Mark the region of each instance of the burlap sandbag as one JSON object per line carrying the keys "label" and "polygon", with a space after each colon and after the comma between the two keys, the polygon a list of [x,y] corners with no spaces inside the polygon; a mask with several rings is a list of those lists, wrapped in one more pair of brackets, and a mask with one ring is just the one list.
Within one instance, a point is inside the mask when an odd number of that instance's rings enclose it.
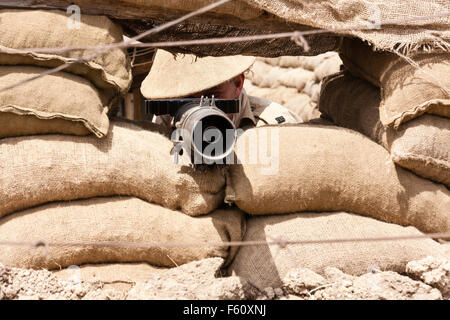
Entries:
{"label": "burlap sandbag", "polygon": [[[123,41],[123,33],[122,28],[105,16],[94,16],[81,14],[81,19],[79,24],[63,11],[51,10],[0,10],[0,49],[58,48],[62,47],[107,45]],[[97,87],[110,90],[112,95],[117,90],[125,93],[131,84],[132,79],[130,63],[125,49],[114,49],[97,56],[89,62],[76,63],[65,70],[87,78],[93,82]],[[86,57],[92,55],[95,51],[71,51],[63,53],[34,53],[22,54],[1,52],[0,57],[0,64],[7,65],[34,65],[46,67],[55,67],[76,60],[81,56]]]}
{"label": "burlap sandbag", "polygon": [[250,72],[247,73],[247,78],[254,84],[260,88],[267,74],[274,68],[278,68],[279,67],[274,67],[260,60],[256,60],[252,67],[251,68]]}
{"label": "burlap sandbag", "polygon": [[282,68],[278,67],[271,67],[266,74],[262,74],[262,80],[258,85],[259,87],[266,88],[275,88],[279,87],[280,83],[280,78],[285,74],[286,70]]}
{"label": "burlap sandbag", "polygon": [[384,51],[375,51],[371,46],[356,38],[343,38],[339,47],[339,55],[344,65],[352,74],[367,80],[376,86],[380,87],[381,85],[380,79],[384,71],[385,72],[389,65],[399,57],[392,52]]}
{"label": "burlap sandbag", "polygon": [[381,94],[382,98],[380,118],[381,122],[386,125],[392,125],[397,129],[401,124],[417,117],[425,113],[433,114],[445,117],[450,118],[450,53],[443,54],[425,54],[414,56],[413,60],[421,67],[418,69],[403,60],[398,60],[391,64],[388,70],[381,76]]}
{"label": "burlap sandbag", "polygon": [[[210,0],[166,0],[162,1],[160,0],[120,0],[117,2],[123,2],[138,5],[144,9],[148,7],[152,7],[157,10],[168,10],[172,9],[190,12],[200,9],[214,2]],[[262,9],[256,9],[243,1],[234,1],[226,3],[211,10],[211,12],[223,15],[228,15],[237,17],[242,20],[247,20],[256,18],[265,13]]]}
{"label": "burlap sandbag", "polygon": [[278,66],[286,68],[301,68],[303,64],[304,61],[308,59],[308,58],[301,56],[281,56],[283,57],[279,57],[279,59]]}
{"label": "burlap sandbag", "polygon": [[257,56],[256,61],[260,61],[270,65],[273,66],[280,66],[280,62],[282,57],[267,58],[263,57],[258,57]]}
{"label": "burlap sandbag", "polygon": [[380,108],[380,120],[386,126],[393,126],[398,129],[400,125],[425,113],[434,114],[450,118],[450,72],[449,53],[443,53],[429,54],[425,53],[417,54],[411,57],[417,66],[411,64],[395,54],[387,52],[376,52],[369,46],[358,40],[345,39],[340,48],[340,54],[345,66],[354,74],[363,78],[380,87],[382,102]]}
{"label": "burlap sandbag", "polygon": [[381,99],[379,89],[364,80],[354,77],[347,71],[327,78],[322,85],[322,89],[319,106],[320,110],[338,125],[361,132],[382,145],[389,151],[394,162],[424,177],[450,186],[450,119],[431,115],[424,115],[402,125],[398,131],[392,128],[383,126],[379,116]]}
{"label": "burlap sandbag", "polygon": [[331,53],[325,53],[327,54],[322,54],[312,57],[307,57],[304,59],[301,67],[304,69],[309,70],[313,72],[317,69],[320,65],[330,54]]}
{"label": "burlap sandbag", "polygon": [[307,122],[313,119],[320,117],[320,113],[318,109],[316,104],[313,102],[309,96],[303,93],[299,93],[294,97],[283,104],[292,111],[298,114],[302,118],[303,122]]}
{"label": "burlap sandbag", "polygon": [[[0,137],[6,137],[52,133],[86,135],[91,132],[101,139],[108,133],[109,121],[107,114],[111,105],[115,101],[109,101],[107,97],[87,80],[75,75],[63,72],[58,72],[21,85],[0,93]],[[47,70],[43,68],[27,66],[0,66],[0,87],[6,87],[13,84],[38,75]]]}
{"label": "burlap sandbag", "polygon": [[82,122],[68,121],[64,119],[40,119],[33,115],[20,115],[12,113],[4,112],[0,114],[0,137],[8,137],[29,135],[59,133],[63,134],[83,136],[92,134],[83,124]]}
{"label": "burlap sandbag", "polygon": [[321,88],[321,83],[317,83],[316,81],[312,80],[311,80],[307,82],[303,91],[303,93],[304,93],[311,97],[311,100],[316,103],[318,102]]}
{"label": "burlap sandbag", "polygon": [[302,91],[306,84],[309,80],[314,79],[315,75],[313,72],[306,70],[298,68],[296,69],[292,69],[288,70],[282,74],[280,76],[278,80],[280,84],[285,86],[288,87],[295,88],[300,92]]}
{"label": "burlap sandbag", "polygon": [[421,176],[443,184],[450,188],[450,120],[442,117],[430,115],[424,115],[407,123],[397,132],[388,131],[386,135],[388,143],[390,143],[391,156],[393,161],[401,166],[406,168]]}
{"label": "burlap sandbag", "polygon": [[281,86],[277,88],[251,88],[251,90],[246,92],[250,95],[259,97],[284,105],[288,101],[300,95],[295,88],[288,88]]}
{"label": "burlap sandbag", "polygon": [[[332,30],[342,35],[356,36],[373,44],[380,50],[391,50],[396,48],[406,52],[414,51],[424,47],[431,50],[445,47],[449,49],[448,41],[450,40],[449,17],[444,14],[450,11],[450,2],[445,0],[405,0],[401,1],[393,0],[374,1],[350,0],[329,0],[325,1],[309,0],[243,0],[256,8],[263,9],[285,20],[321,29]],[[317,45],[313,43],[311,47]]]}
{"label": "burlap sandbag", "polygon": [[[377,269],[404,272],[405,267],[408,262],[430,256],[441,256],[443,252],[438,243],[430,239],[415,239],[411,240],[373,242],[357,242],[314,244],[293,244],[282,247],[275,245],[247,246],[241,247],[229,269],[229,273],[243,277],[251,283],[261,289],[268,287],[281,287],[283,279],[291,269],[300,268],[306,268],[320,274],[324,274],[324,269],[328,267],[335,267],[348,274],[355,275],[360,275]],[[422,234],[414,227],[403,227],[378,221],[373,219],[343,212],[337,213],[303,213],[265,217],[253,217],[247,220],[247,231],[243,241],[273,241],[278,240],[295,241],[328,240],[404,236],[418,236]]]}
{"label": "burlap sandbag", "polygon": [[342,62],[338,55],[339,54],[336,54],[332,56],[323,61],[314,71],[315,77],[317,81],[321,81],[323,79],[327,76],[331,75],[340,71],[340,68],[342,64]]}
{"label": "burlap sandbag", "polygon": [[[59,202],[19,212],[0,220],[0,241],[34,242],[38,240],[50,243],[78,243],[73,246],[47,246],[47,254],[38,248],[34,249],[24,246],[0,246],[0,261],[7,266],[26,268],[45,268],[49,269],[93,263],[144,262],[159,266],[171,267],[206,258],[219,257],[226,259],[226,263],[230,263],[238,247],[220,246],[221,243],[229,241],[241,241],[245,230],[245,216],[238,210],[220,210],[203,217],[190,217],[178,211],[174,211],[134,198],[117,198],[100,198],[71,202]],[[167,243],[171,244],[212,242],[217,245],[207,246],[169,246],[159,245],[152,246],[138,245],[142,243]],[[121,242],[128,244],[121,247],[109,246],[82,245],[83,242],[99,244],[103,242]]]}
{"label": "burlap sandbag", "polygon": [[[227,194],[227,199],[233,199],[239,208],[251,214],[276,214],[305,211],[325,212],[330,211],[345,211],[372,217],[386,222],[415,227],[424,232],[450,232],[450,192],[446,187],[421,178],[395,165],[390,159],[389,153],[381,146],[359,133],[345,128],[312,124],[300,124],[290,126],[249,129],[238,139],[236,151],[242,164],[231,166],[231,185]],[[246,147],[250,142],[251,148]]]}
{"label": "burlap sandbag", "polygon": [[225,181],[222,172],[217,168],[201,172],[187,166],[174,164],[170,152],[173,145],[168,138],[158,133],[143,129],[130,123],[114,121],[107,136],[101,140],[94,137],[83,137],[52,135],[3,139],[0,148],[0,216],[41,204],[52,201],[81,199],[99,196],[126,195],[133,196],[162,205],[171,209],[180,209],[190,215],[206,214],[214,210],[223,202]]}

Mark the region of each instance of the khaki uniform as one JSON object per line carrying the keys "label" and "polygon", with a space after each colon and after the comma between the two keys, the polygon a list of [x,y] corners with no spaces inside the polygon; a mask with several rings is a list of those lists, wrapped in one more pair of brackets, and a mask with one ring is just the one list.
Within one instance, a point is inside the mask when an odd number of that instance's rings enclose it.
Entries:
{"label": "khaki uniform", "polygon": [[[258,127],[266,125],[278,125],[298,123],[304,122],[300,117],[285,107],[281,105],[262,98],[247,95],[244,89],[240,95],[241,109],[239,114],[234,115],[233,121],[237,129],[238,128],[247,129],[253,127]],[[165,115],[154,117],[154,122],[169,128],[171,127],[172,116]]]}

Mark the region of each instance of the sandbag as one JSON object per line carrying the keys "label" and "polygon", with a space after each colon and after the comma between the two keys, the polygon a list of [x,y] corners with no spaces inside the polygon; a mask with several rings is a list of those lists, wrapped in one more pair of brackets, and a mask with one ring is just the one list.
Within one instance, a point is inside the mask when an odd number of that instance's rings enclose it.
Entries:
{"label": "sandbag", "polygon": [[[449,18],[443,14],[450,11],[450,2],[443,0],[406,0],[400,2],[396,0],[372,1],[338,0],[328,1],[306,0],[243,0],[256,8],[265,10],[286,21],[298,23],[320,29],[333,30],[342,35],[355,36],[375,45],[379,50],[390,50],[397,48],[409,53],[424,47],[430,50],[438,50],[443,47],[449,49],[450,32],[448,28]],[[317,46],[316,42],[311,47]]]}
{"label": "sandbag", "polygon": [[294,69],[288,70],[282,74],[280,76],[278,80],[280,84],[286,86],[286,87],[295,88],[299,91],[301,92],[305,86],[307,82],[315,77],[314,73],[310,71],[301,69],[297,68],[299,69]]}
{"label": "sandbag", "polygon": [[284,105],[287,101],[291,100],[299,95],[297,89],[293,88],[288,88],[281,86],[277,88],[260,88],[256,87],[251,89],[247,91],[249,95],[256,96]]}
{"label": "sandbag", "polygon": [[297,123],[305,122],[320,116],[320,113],[317,108],[315,103],[313,103],[310,97],[304,93],[300,93],[294,88],[288,88],[280,85],[278,88],[260,88],[255,86],[250,82],[245,85],[246,91],[249,95],[269,100],[282,105],[291,111],[296,115]]}
{"label": "sandbag", "polygon": [[[245,220],[243,214],[237,210],[219,210],[207,216],[193,218],[178,211],[174,211],[134,198],[100,198],[68,202],[54,203],[20,212],[0,220],[0,241],[34,242],[38,240],[50,243],[75,243],[79,245],[67,246],[47,246],[47,254],[38,248],[32,250],[25,246],[0,246],[0,260],[6,266],[37,269],[42,268],[53,269],[75,265],[102,263],[145,262],[158,266],[171,267],[206,258],[217,257],[224,258],[228,264],[235,255],[237,247],[215,245],[211,246],[145,246],[144,243],[198,243],[211,242],[217,244],[229,241],[241,241],[245,228]],[[127,244],[122,247],[110,246],[82,245],[83,242],[100,244],[104,242],[122,242]]]}
{"label": "sandbag", "polygon": [[[233,262],[227,270],[230,274],[242,277],[262,290],[267,287],[277,288],[281,287],[283,279],[291,269],[306,268],[323,275],[326,267],[335,267],[348,274],[359,275],[375,270],[403,272],[408,262],[430,256],[440,256],[444,254],[438,243],[430,239],[415,239],[410,240],[371,242],[357,242],[314,244],[290,244],[284,247],[273,245],[247,246],[241,247]],[[247,220],[247,231],[243,241],[265,241],[272,242],[276,240],[295,241],[327,240],[405,236],[421,236],[420,232],[412,227],[403,227],[378,221],[370,218],[343,212],[334,213],[298,213],[285,215],[264,217],[252,217]]]}
{"label": "sandbag", "polygon": [[306,70],[309,70],[313,72],[320,66],[320,64],[330,57],[336,55],[336,52],[330,51],[321,54],[309,57],[304,57],[302,60],[302,64],[298,66]]}
{"label": "sandbag", "polygon": [[65,119],[40,119],[33,115],[26,115],[4,112],[0,114],[0,137],[9,137],[29,135],[46,134],[58,133],[63,134],[83,136],[92,134],[92,132],[87,129],[82,122],[68,121]]}
{"label": "sandbag", "polygon": [[300,117],[302,118],[304,122],[308,122],[312,120],[320,118],[321,114],[318,109],[316,104],[312,102],[310,103],[305,105],[303,109],[300,113]]}
{"label": "sandbag", "polygon": [[272,66],[267,64],[262,61],[258,60],[257,59],[251,68],[250,72],[247,73],[247,78],[254,84],[259,87],[260,87],[264,80],[267,74],[272,70]]}
{"label": "sandbag", "polygon": [[371,46],[356,38],[343,38],[339,48],[339,55],[345,67],[354,75],[362,78],[368,81],[377,87],[381,87],[381,75],[388,69],[389,65],[399,57],[393,53],[388,51],[377,51]]}
{"label": "sandbag", "polygon": [[263,57],[257,57],[256,60],[272,66],[278,66],[280,65],[280,61],[282,57],[267,58]]}
{"label": "sandbag", "polygon": [[[213,3],[209,0],[167,0],[163,1],[157,0],[118,0],[121,2],[135,4],[143,8],[144,11],[146,7],[154,7],[160,10],[166,10],[172,9],[191,12],[202,8]],[[264,14],[264,10],[255,8],[242,1],[236,1],[234,2],[229,2],[222,5],[211,10],[211,12],[217,13],[223,15],[235,16],[243,20],[247,20],[256,18]]]}
{"label": "sandbag", "polygon": [[[81,15],[80,25],[74,25],[75,23],[66,12],[55,10],[0,10],[0,17],[0,49],[58,48],[62,47],[107,45],[123,41],[123,32],[120,26],[114,23],[105,16]],[[114,49],[97,56],[89,62],[77,63],[70,66],[64,70],[87,78],[99,88],[111,91],[111,95],[118,91],[126,93],[131,83],[132,79],[130,62],[125,49]],[[74,61],[80,57],[87,57],[93,54],[93,51],[72,51],[63,53],[32,53],[20,54],[12,52],[0,52],[0,65],[33,65],[52,68],[68,62]]]}
{"label": "sandbag", "polygon": [[320,113],[318,109],[316,104],[312,102],[311,98],[307,94],[300,93],[291,99],[287,101],[284,105],[291,110],[296,113],[302,118],[303,122],[307,122],[313,119],[320,117]]}
{"label": "sandbag", "polygon": [[308,59],[302,56],[281,56],[283,57],[279,57],[279,61],[278,66],[286,68],[300,68],[303,66],[303,62]]}
{"label": "sandbag", "polygon": [[382,125],[379,114],[381,100],[379,89],[361,79],[353,77],[348,71],[327,78],[324,82],[319,105],[320,110],[330,118],[338,125],[358,131],[364,134],[385,147],[389,151],[394,162],[412,171],[421,176],[450,186],[450,119],[432,115],[425,115],[404,124],[397,130]]}
{"label": "sandbag", "polygon": [[[275,102],[259,97],[247,95],[253,114],[257,120],[256,127],[264,126],[269,125],[280,125],[282,126],[292,124],[301,123],[302,119],[298,115],[287,108]],[[285,120],[281,123],[278,121],[281,116]]]}
{"label": "sandbag", "polygon": [[249,129],[238,139],[236,148],[237,156],[241,163],[230,167],[231,183],[226,199],[235,201],[236,205],[245,212],[256,215],[267,214],[278,214],[305,211],[325,212],[330,211],[345,211],[372,217],[386,222],[415,227],[424,232],[450,232],[450,192],[446,187],[421,178],[395,165],[390,159],[389,153],[381,146],[361,134],[351,130],[334,126],[312,124],[310,123],[279,127],[268,127]]}
{"label": "sandbag", "polygon": [[401,166],[408,169],[421,176],[445,185],[450,188],[450,119],[431,115],[424,115],[408,123],[395,134],[400,138],[394,139],[388,137],[388,141],[393,140],[390,148],[392,160]]}
{"label": "sandbag", "polygon": [[278,67],[271,67],[268,71],[267,73],[263,74],[262,81],[257,85],[263,88],[277,88],[280,84],[280,80],[281,76],[285,73],[285,69]]}
{"label": "sandbag", "polygon": [[415,56],[412,59],[420,66],[419,70],[405,61],[399,60],[391,64],[389,69],[382,75],[381,80],[382,84],[381,89],[382,102],[381,107],[380,120],[384,125],[393,126],[398,129],[400,125],[425,113],[437,115],[450,118],[450,72],[450,54],[447,53],[443,54],[423,54]]}
{"label": "sandbag", "polygon": [[272,93],[274,89],[268,88],[260,88],[256,86],[251,82],[249,81],[245,81],[244,88],[246,90],[247,94],[261,97],[266,99],[270,99],[267,97]]}
{"label": "sandbag", "polygon": [[358,40],[344,40],[340,48],[340,54],[345,66],[354,74],[363,78],[380,87],[382,100],[380,108],[380,119],[384,126],[394,126],[397,130],[400,125],[425,113],[429,113],[446,117],[450,117],[450,93],[448,89],[450,85],[450,72],[449,53],[417,53],[410,58],[421,68],[419,69],[395,54],[387,52],[374,52],[372,48]]}
{"label": "sandbag", "polygon": [[156,132],[145,130],[138,126],[127,122],[113,121],[107,136],[102,140],[92,137],[82,137],[55,135],[35,136],[3,139],[0,145],[0,216],[48,202],[54,201],[71,200],[101,196],[125,195],[133,196],[162,205],[173,210],[179,209],[190,215],[208,214],[223,203],[225,182],[222,172],[216,168],[202,172],[188,166],[174,164],[170,154],[173,144],[168,138]]}
{"label": "sandbag", "polygon": [[[94,87],[91,82],[78,76],[63,72],[58,72],[21,85],[0,93],[0,137],[8,137],[26,135],[53,133],[84,135],[92,133],[101,138],[107,134],[109,126],[109,120],[107,114],[114,101],[109,101],[108,97]],[[6,87],[35,76],[48,70],[44,68],[27,66],[0,66],[0,87]]]}
{"label": "sandbag", "polygon": [[332,56],[323,61],[314,71],[315,77],[317,81],[321,81],[323,79],[327,76],[331,75],[340,71],[340,69],[342,62],[338,55],[336,54]]}
{"label": "sandbag", "polygon": [[318,102],[321,88],[321,84],[313,80],[311,80],[307,82],[304,89],[303,88],[303,93],[304,93],[311,97],[311,100],[316,103]]}

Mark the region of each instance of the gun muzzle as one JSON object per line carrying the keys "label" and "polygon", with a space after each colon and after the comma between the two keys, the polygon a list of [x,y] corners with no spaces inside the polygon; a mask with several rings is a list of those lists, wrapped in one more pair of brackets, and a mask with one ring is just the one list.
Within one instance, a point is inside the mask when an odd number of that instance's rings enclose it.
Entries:
{"label": "gun muzzle", "polygon": [[[178,121],[176,116],[175,118],[176,129],[174,133],[174,143],[182,145],[183,152],[188,151],[191,157],[191,163],[196,164],[202,164],[225,163],[225,159],[233,152],[236,140],[236,129],[234,123],[229,119],[227,115],[215,106],[196,106],[184,111]],[[176,151],[181,150],[179,146]]]}
{"label": "gun muzzle", "polygon": [[176,128],[172,134],[172,139],[174,146],[171,153],[174,157],[174,162],[178,164],[178,157],[187,155],[191,164],[224,164],[227,157],[232,154],[235,146],[237,132],[234,124],[227,115],[239,112],[239,99],[232,100],[212,99],[202,97],[201,99],[180,99],[158,100],[146,100],[143,112],[144,115],[150,114],[161,115],[167,114],[173,116],[173,122]]}

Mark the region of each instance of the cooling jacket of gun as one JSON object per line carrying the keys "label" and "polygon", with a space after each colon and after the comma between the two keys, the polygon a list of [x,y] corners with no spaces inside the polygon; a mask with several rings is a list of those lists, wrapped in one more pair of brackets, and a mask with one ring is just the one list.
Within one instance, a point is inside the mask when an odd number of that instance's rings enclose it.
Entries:
{"label": "cooling jacket of gun", "polygon": [[172,151],[174,158],[174,162],[178,163],[178,156],[186,156],[192,164],[224,164],[227,157],[233,153],[236,140],[236,129],[234,124],[227,115],[239,112],[239,100],[210,99],[202,97],[201,99],[186,99],[146,100],[143,109],[144,118],[150,118],[153,114],[157,116],[164,115],[169,115],[173,117],[173,126],[172,140],[174,144]]}

